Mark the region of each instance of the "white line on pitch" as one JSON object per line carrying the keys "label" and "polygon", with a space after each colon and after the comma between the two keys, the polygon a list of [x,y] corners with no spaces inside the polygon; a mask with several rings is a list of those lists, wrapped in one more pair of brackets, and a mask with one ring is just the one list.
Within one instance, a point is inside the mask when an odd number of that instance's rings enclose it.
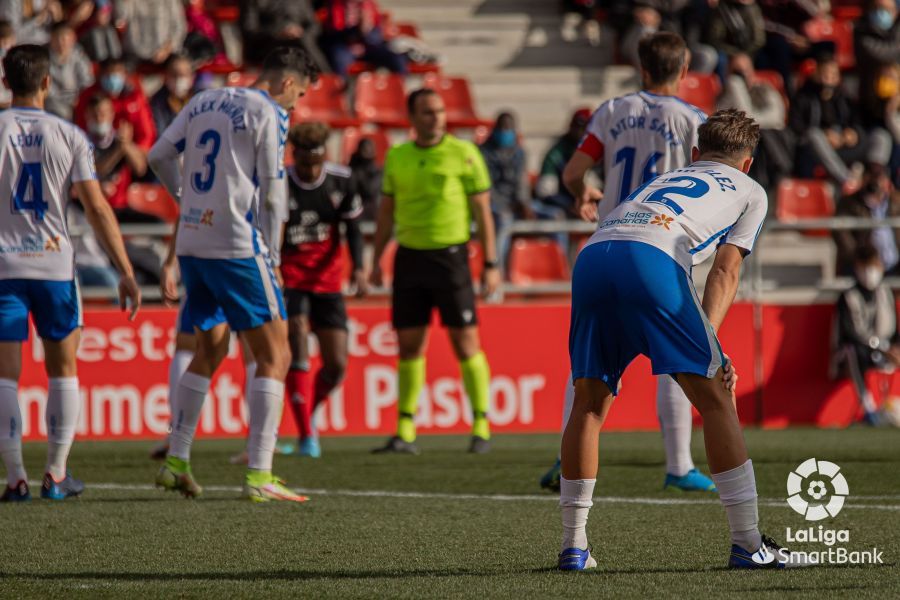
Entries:
{"label": "white line on pitch", "polygon": [[[385,490],[360,490],[295,488],[296,492],[318,496],[373,497],[383,498],[457,500],[481,500],[507,502],[530,501],[558,502],[558,497],[549,495],[479,494],[389,491]],[[719,505],[718,499],[686,499],[635,497],[597,496],[593,502],[611,504],[668,505]],[[86,483],[86,489],[122,491],[147,491],[154,490],[155,486],[148,484]],[[843,506],[847,508],[855,508],[900,511],[900,505],[860,504],[850,503]],[[216,492],[239,493],[242,487],[234,486],[209,485],[204,487],[205,491]],[[760,504],[766,506],[787,506],[784,500],[762,498]],[[856,500],[887,499],[897,499],[897,496],[856,496]],[[32,485],[40,485],[37,481]]]}

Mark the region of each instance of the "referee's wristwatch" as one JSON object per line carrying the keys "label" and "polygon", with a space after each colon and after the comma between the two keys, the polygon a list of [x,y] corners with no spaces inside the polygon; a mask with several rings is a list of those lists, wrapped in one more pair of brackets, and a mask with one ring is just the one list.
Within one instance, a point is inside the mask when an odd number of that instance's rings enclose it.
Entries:
{"label": "referee's wristwatch", "polygon": [[484,268],[487,269],[495,269],[499,268],[499,262],[496,260],[485,260],[483,264]]}

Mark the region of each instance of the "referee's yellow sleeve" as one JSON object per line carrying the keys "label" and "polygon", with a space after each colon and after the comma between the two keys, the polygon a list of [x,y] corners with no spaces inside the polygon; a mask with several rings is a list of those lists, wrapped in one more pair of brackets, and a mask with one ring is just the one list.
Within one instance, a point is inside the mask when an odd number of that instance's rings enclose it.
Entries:
{"label": "referee's yellow sleeve", "polygon": [[472,143],[466,142],[466,171],[462,179],[466,194],[470,196],[490,190],[491,186],[491,182],[489,173],[481,151]]}

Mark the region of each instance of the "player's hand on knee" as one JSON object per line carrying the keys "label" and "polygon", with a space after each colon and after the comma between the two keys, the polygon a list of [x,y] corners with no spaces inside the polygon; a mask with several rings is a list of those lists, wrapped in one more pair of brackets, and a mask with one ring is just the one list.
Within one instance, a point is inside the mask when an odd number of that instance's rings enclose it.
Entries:
{"label": "player's hand on knee", "polygon": [[164,263],[160,277],[160,290],[163,301],[168,306],[176,306],[179,301],[177,281],[174,265],[165,265]]}
{"label": "player's hand on knee", "polygon": [[603,197],[603,193],[599,189],[592,187],[586,187],[584,192],[578,200],[577,211],[580,217],[585,221],[594,222],[598,221],[599,215],[598,210],[598,206]]}
{"label": "player's hand on knee", "polygon": [[378,288],[383,287],[383,272],[381,266],[378,264],[374,264],[371,272],[369,278],[369,283],[374,287]]}
{"label": "player's hand on knee", "polygon": [[730,392],[734,393],[738,379],[738,375],[734,367],[733,361],[726,354],[723,366],[723,381],[727,390]]}
{"label": "player's hand on knee", "polygon": [[119,302],[121,310],[124,312],[130,303],[131,311],[129,317],[132,322],[135,318],[141,305],[141,291],[134,277],[132,276],[125,276],[120,279],[119,286]]}

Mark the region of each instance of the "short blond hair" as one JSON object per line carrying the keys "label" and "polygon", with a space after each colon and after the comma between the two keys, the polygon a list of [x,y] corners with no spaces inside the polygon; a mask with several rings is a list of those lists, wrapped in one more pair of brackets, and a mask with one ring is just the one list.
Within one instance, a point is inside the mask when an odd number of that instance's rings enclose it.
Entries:
{"label": "short blond hair", "polygon": [[288,137],[289,142],[295,147],[313,148],[325,145],[330,135],[330,128],[325,123],[316,121],[312,122],[306,122],[295,125],[291,128]]}

